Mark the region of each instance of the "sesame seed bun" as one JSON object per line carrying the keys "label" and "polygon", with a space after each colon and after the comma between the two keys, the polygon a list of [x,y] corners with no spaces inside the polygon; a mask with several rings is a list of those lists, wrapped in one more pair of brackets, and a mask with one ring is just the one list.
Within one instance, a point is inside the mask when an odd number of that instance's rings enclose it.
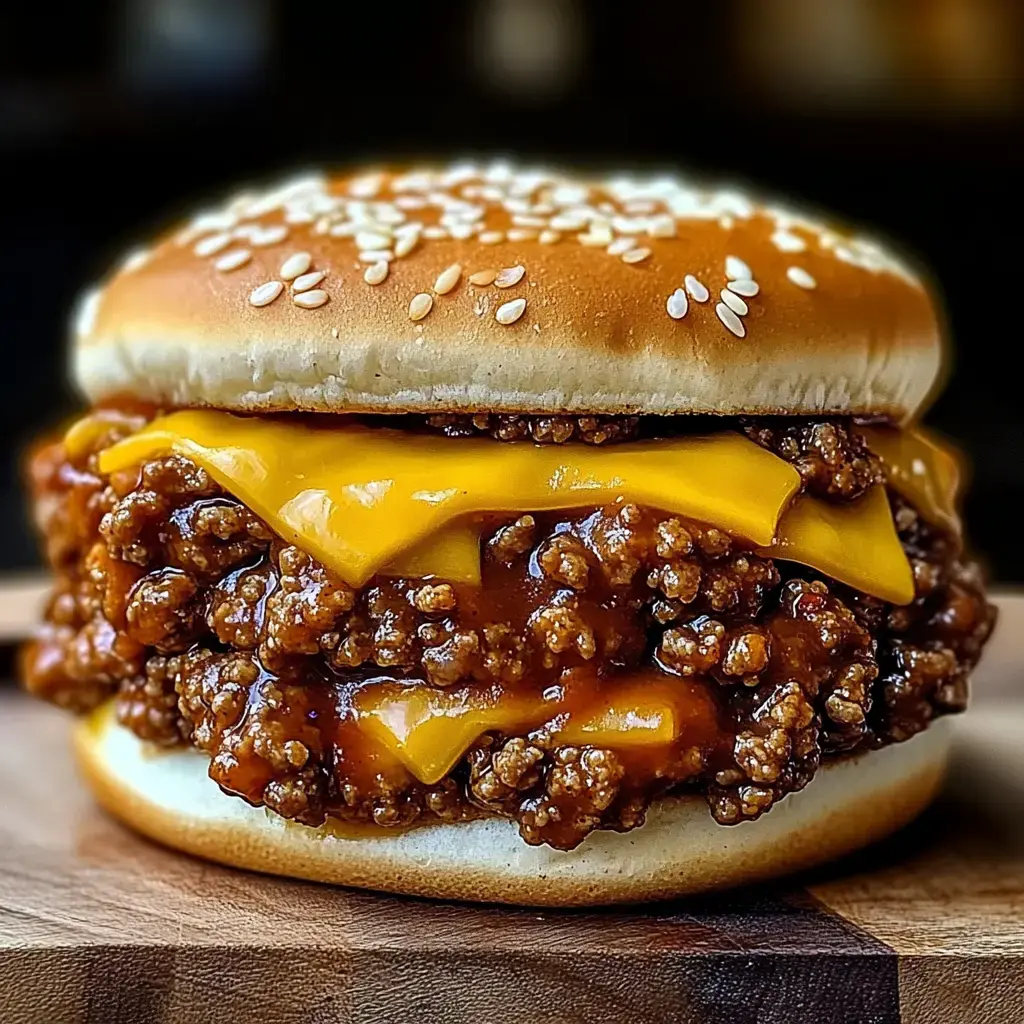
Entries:
{"label": "sesame seed bun", "polygon": [[428,824],[407,831],[352,834],[300,826],[223,793],[207,775],[208,759],[193,749],[156,752],[146,747],[105,709],[76,726],[75,749],[87,780],[102,805],[114,816],[151,838],[188,853],[233,866],[285,876],[422,896],[552,906],[590,905],[651,900],[752,882],[820,864],[873,842],[908,822],[930,802],[940,786],[949,750],[950,719],[941,720],[910,741],[825,765],[805,789],[789,796],[759,820],[725,828],[714,823],[702,797],[660,798],[649,810],[646,824],[630,833],[595,832],[571,854],[524,844],[511,820],[488,818],[461,824]]}
{"label": "sesame seed bun", "polygon": [[74,323],[73,358],[76,381],[92,401],[128,396],[174,406],[206,406],[241,411],[297,410],[385,412],[488,411],[554,413],[880,414],[902,421],[915,415],[939,373],[940,341],[933,301],[919,277],[884,246],[735,191],[705,189],[677,179],[583,181],[494,165],[309,178],[236,198],[129,257],[104,285],[81,300]]}

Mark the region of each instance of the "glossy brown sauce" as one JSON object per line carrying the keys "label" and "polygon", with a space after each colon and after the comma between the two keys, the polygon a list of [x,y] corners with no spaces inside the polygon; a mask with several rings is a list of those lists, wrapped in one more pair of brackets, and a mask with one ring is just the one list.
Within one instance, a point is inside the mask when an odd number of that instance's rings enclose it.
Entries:
{"label": "glossy brown sauce", "polygon": [[[136,426],[139,418],[109,416],[83,451],[70,456],[60,444],[39,450],[30,466],[37,521],[58,581],[45,626],[25,654],[25,683],[40,696],[81,711],[114,694],[121,723],[156,744],[193,743],[211,757],[210,774],[226,791],[314,826],[329,818],[392,827],[496,813],[515,818],[526,841],[571,849],[593,828],[635,828],[652,798],[680,787],[703,793],[723,824],[757,816],[812,777],[822,757],[904,738],[966,700],[966,679],[994,618],[975,569],[960,559],[959,541],[928,526],[905,503],[893,498],[901,538],[914,568],[919,594],[908,608],[893,608],[794,565],[757,556],[715,528],[633,505],[484,518],[481,587],[379,577],[356,591],[279,537],[187,460],[171,455],[107,479],[95,470],[95,452]],[[421,782],[391,746],[367,729],[367,709],[410,689],[429,693],[435,709],[515,708],[501,722],[467,732],[467,749],[437,781]],[[809,489],[842,501],[873,478],[872,462],[850,423],[747,424],[748,434],[797,463]],[[616,695],[663,693],[679,727],[670,742],[640,745],[603,733],[599,744],[565,739]]]}

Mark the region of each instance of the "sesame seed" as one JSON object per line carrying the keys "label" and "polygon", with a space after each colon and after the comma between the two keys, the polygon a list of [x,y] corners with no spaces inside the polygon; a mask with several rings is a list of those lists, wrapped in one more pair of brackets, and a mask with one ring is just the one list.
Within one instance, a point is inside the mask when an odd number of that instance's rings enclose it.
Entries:
{"label": "sesame seed", "polygon": [[530,209],[530,204],[526,199],[519,197],[510,197],[502,202],[503,207],[511,214],[522,214]]}
{"label": "sesame seed", "polygon": [[516,214],[512,218],[512,223],[516,226],[539,229],[547,227],[548,222],[546,218],[533,215]]}
{"label": "sesame seed", "polygon": [[434,292],[438,295],[445,295],[455,288],[462,274],[462,266],[456,262],[450,266],[439,275],[434,284]]}
{"label": "sesame seed", "polygon": [[348,190],[350,195],[361,198],[371,198],[379,192],[383,182],[383,175],[379,173],[372,173],[355,179],[350,182]]}
{"label": "sesame seed", "polygon": [[301,275],[293,280],[291,287],[293,292],[298,293],[310,290],[323,281],[326,276],[326,272],[322,271],[315,271]]}
{"label": "sesame seed", "polygon": [[494,283],[498,272],[491,269],[487,269],[475,272],[468,279],[470,284],[477,286],[484,287]]}
{"label": "sesame seed", "polygon": [[561,231],[582,231],[587,225],[587,220],[579,214],[569,213],[562,213],[556,215],[549,220],[549,228]]}
{"label": "sesame seed", "polygon": [[501,231],[494,230],[482,232],[479,236],[479,241],[483,244],[488,245],[499,244],[505,240],[505,234]]}
{"label": "sesame seed", "polygon": [[472,237],[477,227],[473,224],[460,221],[453,224],[449,227],[449,232],[452,238],[460,240],[464,240]]}
{"label": "sesame seed", "polygon": [[759,285],[754,280],[732,280],[727,285],[728,290],[738,295],[746,297],[751,297],[756,296],[759,292]]}
{"label": "sesame seed", "polygon": [[512,287],[521,281],[526,272],[524,266],[520,265],[500,270],[497,274],[494,281],[495,286],[499,288],[507,288]]}
{"label": "sesame seed", "polygon": [[381,260],[373,264],[366,269],[363,276],[366,283],[372,285],[377,285],[382,283],[388,275],[389,271],[389,262]]}
{"label": "sesame seed", "polygon": [[356,245],[362,250],[384,249],[389,248],[392,242],[392,237],[390,233],[386,233],[374,231],[358,231],[355,237]]}
{"label": "sesame seed", "polygon": [[331,332],[333,337],[336,339],[339,337],[339,329],[336,327],[332,327]]}
{"label": "sesame seed", "polygon": [[390,262],[394,257],[394,253],[388,249],[371,250],[361,251],[358,255],[359,260],[364,263],[375,263],[381,261]]}
{"label": "sesame seed", "polygon": [[540,232],[539,239],[539,243],[547,245],[557,243],[561,238],[561,233],[554,230],[547,229]]}
{"label": "sesame seed", "polygon": [[423,208],[427,205],[426,200],[421,197],[413,195],[403,195],[395,198],[394,205],[400,209],[405,210],[418,210]]}
{"label": "sesame seed", "polygon": [[396,257],[400,258],[409,254],[418,243],[420,235],[418,231],[400,236],[396,241],[394,248],[394,253]]}
{"label": "sesame seed", "polygon": [[746,315],[749,311],[748,305],[739,295],[728,289],[723,289],[720,294],[721,300],[727,307],[740,316]]}
{"label": "sesame seed", "polygon": [[630,236],[646,231],[646,220],[633,217],[616,216],[612,218],[612,226],[615,231],[623,235]]}
{"label": "sesame seed", "polygon": [[504,325],[512,324],[520,318],[525,310],[526,306],[526,299],[522,298],[517,298],[501,305],[496,311],[495,317],[498,322]]}
{"label": "sesame seed", "polygon": [[689,294],[696,302],[701,303],[708,301],[710,293],[706,286],[693,275],[687,274],[684,279],[684,283],[686,290]]}
{"label": "sesame seed", "polygon": [[251,251],[247,249],[236,249],[223,254],[214,261],[214,266],[218,271],[227,272],[237,269],[246,264],[251,258]]}
{"label": "sesame seed", "polygon": [[521,228],[510,228],[507,233],[507,237],[509,241],[518,242],[533,240],[537,238],[539,232],[535,229]]}
{"label": "sesame seed", "polygon": [[636,239],[632,237],[623,237],[615,240],[607,246],[606,251],[609,255],[616,256],[621,256],[635,247],[636,243]]}
{"label": "sesame seed", "polygon": [[304,274],[308,271],[312,263],[312,258],[308,252],[299,252],[291,255],[283,262],[280,268],[280,276],[285,280],[291,280]]}
{"label": "sesame seed", "polygon": [[385,202],[381,202],[374,205],[374,216],[379,224],[395,228],[403,224],[406,220],[406,215],[392,204]]}
{"label": "sesame seed", "polygon": [[225,232],[205,237],[195,244],[193,251],[196,256],[203,257],[209,257],[219,252],[227,247],[230,243],[232,239],[231,234]]}
{"label": "sesame seed", "polygon": [[816,288],[817,284],[816,280],[807,271],[800,267],[792,266],[787,269],[786,276],[791,282],[799,287],[810,290]]}
{"label": "sesame seed", "polygon": [[140,248],[133,251],[124,258],[119,268],[121,273],[130,273],[139,269],[148,262],[151,257],[151,251],[149,250]]}
{"label": "sesame seed", "polygon": [[642,247],[632,249],[622,254],[621,258],[624,263],[631,264],[638,263],[646,259],[650,256],[651,252],[649,248]]}
{"label": "sesame seed", "polygon": [[607,221],[600,221],[596,220],[591,223],[588,233],[580,233],[577,237],[580,243],[589,246],[599,246],[604,247],[610,244],[613,240],[612,231],[610,226]]}
{"label": "sesame seed", "polygon": [[288,228],[283,225],[277,225],[265,228],[258,225],[249,231],[249,239],[252,244],[258,247],[268,246],[278,244],[286,239],[288,234]]}
{"label": "sesame seed", "polygon": [[315,289],[301,292],[293,295],[292,300],[294,304],[303,308],[311,309],[321,306],[327,302],[328,296],[326,291]]}
{"label": "sesame seed", "polygon": [[222,231],[234,227],[238,219],[237,215],[229,211],[209,211],[195,215],[188,228],[192,238],[212,231]]}
{"label": "sesame seed", "polygon": [[770,237],[771,242],[782,252],[801,252],[807,250],[807,244],[803,239],[792,232],[783,228],[778,228]]}
{"label": "sesame seed", "polygon": [[647,227],[647,232],[650,237],[657,238],[665,238],[676,237],[677,231],[675,219],[669,214],[660,214],[651,218]]}
{"label": "sesame seed", "polygon": [[271,303],[280,295],[284,287],[283,282],[275,280],[266,282],[260,285],[251,292],[249,298],[249,302],[256,307],[262,307]]}
{"label": "sesame seed", "polygon": [[433,299],[430,294],[424,292],[416,295],[412,300],[409,307],[409,316],[411,320],[416,321],[423,319],[430,311],[433,304]]}
{"label": "sesame seed", "polygon": [[424,228],[422,233],[424,238],[436,240],[449,238],[449,233],[447,229],[438,225],[431,225]]}
{"label": "sesame seed", "polygon": [[101,299],[101,291],[100,287],[95,287],[80,297],[76,305],[74,319],[76,336],[83,337],[91,333],[95,325]]}
{"label": "sesame seed", "polygon": [[746,332],[743,322],[731,308],[721,302],[716,305],[716,313],[719,319],[728,330],[738,337],[743,338]]}
{"label": "sesame seed", "polygon": [[588,186],[564,183],[554,188],[551,194],[551,199],[558,204],[568,206],[586,203],[589,196]]}
{"label": "sesame seed", "polygon": [[742,260],[737,257],[731,255],[726,257],[725,264],[726,276],[732,280],[746,280],[753,279],[753,274],[749,266]]}
{"label": "sesame seed", "polygon": [[678,320],[684,318],[688,310],[688,300],[686,292],[681,288],[677,288],[668,299],[666,307],[669,316],[674,319]]}

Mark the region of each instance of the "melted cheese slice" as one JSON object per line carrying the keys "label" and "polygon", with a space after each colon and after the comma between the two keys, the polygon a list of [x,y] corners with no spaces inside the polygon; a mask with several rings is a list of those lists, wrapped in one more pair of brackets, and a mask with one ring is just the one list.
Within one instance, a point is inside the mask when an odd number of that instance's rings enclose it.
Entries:
{"label": "melted cheese slice", "polygon": [[856,589],[896,604],[907,604],[915,597],[912,571],[896,531],[885,489],[882,485],[876,485],[854,502],[838,504],[811,497],[803,496],[792,504],[783,517],[772,545],[759,550],[766,555],[807,565]]}
{"label": "melted cheese slice", "polygon": [[[163,417],[100,455],[100,469],[109,474],[171,450],[193,459],[284,537],[315,556],[353,586],[360,586],[375,574],[434,577],[473,584],[480,583],[479,529],[469,521],[474,513],[565,509],[628,500],[707,522],[755,544],[763,553],[804,563],[848,585],[894,603],[905,604],[914,598],[911,570],[896,534],[883,488],[875,488],[856,503],[838,505],[796,494],[800,479],[794,467],[735,433],[676,438],[605,448],[497,444],[487,439],[452,440],[379,429],[190,410]],[[942,522],[955,515],[956,461],[919,431],[869,430],[893,484],[927,515]]]}
{"label": "melted cheese slice", "polygon": [[109,474],[168,451],[188,456],[288,540],[312,554],[356,587],[403,555],[414,558],[417,546],[460,518],[483,512],[528,512],[599,505],[624,499],[710,523],[758,545],[771,543],[780,516],[801,485],[796,469],[735,432],[635,443],[605,449],[496,443],[489,439],[453,440],[383,429],[306,423],[204,411],[172,413],[100,454],[100,471]]}
{"label": "melted cheese slice", "polygon": [[961,529],[957,503],[960,479],[960,465],[956,454],[920,427],[903,430],[876,427],[862,429],[870,447],[881,459],[889,484],[913,505],[926,520],[958,534]]}
{"label": "melted cheese slice", "polygon": [[448,774],[478,737],[490,731],[511,735],[542,727],[556,735],[560,744],[640,751],[680,742],[699,744],[716,735],[716,709],[712,698],[700,684],[684,680],[653,680],[641,672],[590,694],[590,699],[570,710],[558,699],[484,688],[441,689],[425,684],[370,683],[355,693],[354,706],[361,731],[376,741],[423,783],[432,785]]}
{"label": "melted cheese slice", "polygon": [[409,549],[402,552],[380,570],[381,575],[416,579],[434,577],[452,582],[479,586],[481,582],[480,531],[471,524],[456,523],[442,528],[435,534],[424,539]]}

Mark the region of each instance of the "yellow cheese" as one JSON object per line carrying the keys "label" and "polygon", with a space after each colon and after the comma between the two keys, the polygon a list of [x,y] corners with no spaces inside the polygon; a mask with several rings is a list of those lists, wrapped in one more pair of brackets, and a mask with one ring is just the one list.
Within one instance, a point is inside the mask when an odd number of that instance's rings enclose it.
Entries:
{"label": "yellow cheese", "polygon": [[481,582],[480,530],[471,524],[455,523],[440,529],[436,534],[421,541],[413,547],[402,552],[380,570],[382,575],[417,579],[434,577],[452,582],[479,586]]}
{"label": "yellow cheese", "polygon": [[585,745],[623,750],[668,746],[682,736],[699,744],[715,733],[715,703],[703,688],[687,681],[657,682],[642,675],[617,682],[609,692],[596,692],[588,706],[567,712],[558,700],[483,688],[444,690],[424,684],[369,683],[357,692],[353,701],[361,731],[380,744],[421,781],[429,785],[446,776],[478,737],[490,730],[512,735],[545,726],[565,745]]}
{"label": "yellow cheese", "polygon": [[911,568],[898,538],[884,486],[876,485],[853,503],[837,504],[806,496],[799,498],[782,517],[774,544],[761,550],[766,554],[808,565],[854,588],[897,604],[908,604],[914,597],[914,586]]}
{"label": "yellow cheese", "polygon": [[173,412],[102,453],[100,470],[108,474],[169,450],[189,457],[205,468],[215,480],[265,519],[279,534],[317,557],[352,585],[359,585],[459,517],[487,511],[536,511],[598,505],[624,499],[710,523],[756,544],[771,543],[780,515],[800,486],[795,468],[735,432],[636,443],[606,448],[497,444],[488,439],[453,440],[380,429],[303,423],[266,417],[239,417],[218,411]]}
{"label": "yellow cheese", "polygon": [[708,690],[698,681],[666,678],[662,673],[639,671],[616,680],[611,687],[596,695],[586,708],[570,712],[557,731],[559,744],[604,747],[620,750],[668,746],[681,737],[699,746],[717,734],[716,707]]}
{"label": "yellow cheese", "polygon": [[957,506],[960,472],[957,456],[920,427],[903,430],[877,427],[862,428],[870,448],[880,457],[890,485],[913,505],[926,520],[957,533],[961,530]]}
{"label": "yellow cheese", "polygon": [[408,684],[372,683],[356,692],[354,703],[361,730],[381,744],[400,761],[421,781],[429,785],[442,779],[459,760],[475,739],[487,731],[513,732],[545,721],[542,698],[478,689],[443,690],[421,683]]}
{"label": "yellow cheese", "polygon": [[[860,590],[900,604],[913,599],[910,568],[895,533],[885,495],[880,488],[850,505],[835,505],[802,495],[789,507],[800,481],[794,467],[734,433],[639,442],[607,449],[495,443],[484,439],[451,440],[378,429],[203,411],[175,413],[162,418],[101,454],[100,469],[109,473],[170,450],[190,456],[287,539],[313,554],[354,586],[378,573],[415,577],[434,576],[472,584],[480,582],[479,529],[470,521],[473,513],[535,511],[589,506],[626,499],[711,523],[778,557],[802,562]],[[881,456],[892,483],[928,517],[947,525],[955,524],[956,460],[922,432],[867,428],[869,442]]]}

